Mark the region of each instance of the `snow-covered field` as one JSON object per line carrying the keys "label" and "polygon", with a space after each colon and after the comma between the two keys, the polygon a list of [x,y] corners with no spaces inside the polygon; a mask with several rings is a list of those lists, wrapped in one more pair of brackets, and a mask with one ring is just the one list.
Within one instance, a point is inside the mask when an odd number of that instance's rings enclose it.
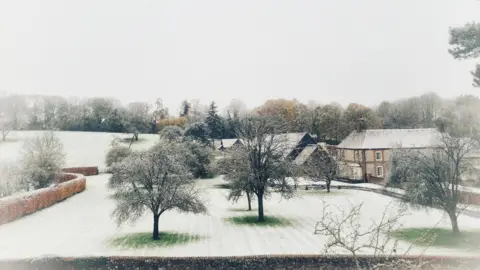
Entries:
{"label": "snow-covered field", "polygon": [[[99,166],[100,170],[104,168],[105,155],[109,148],[112,140],[115,136],[122,138],[130,137],[126,134],[122,134],[95,132],[78,132],[58,131],[54,133],[59,137],[63,144],[64,150],[66,154],[66,167]],[[31,138],[39,135],[44,131],[14,131],[7,136],[8,142],[0,142],[0,161],[13,161],[18,158],[26,138]],[[139,136],[140,140],[132,145],[132,149],[140,149],[149,147],[158,141],[158,135],[154,134],[142,134]]]}
{"label": "snow-covered field", "polygon": [[[34,257],[49,255],[65,256],[114,255],[159,256],[220,256],[274,254],[321,254],[326,239],[312,233],[321,213],[322,200],[330,204],[346,207],[349,201],[353,203],[364,202],[365,222],[379,217],[392,198],[369,192],[350,190],[332,190],[335,194],[326,196],[314,195],[307,195],[288,200],[281,200],[275,194],[267,201],[265,207],[267,215],[284,216],[294,223],[289,227],[239,227],[224,221],[226,217],[247,214],[237,209],[245,209],[247,202],[241,201],[235,205],[228,202],[225,197],[227,190],[211,188],[213,184],[222,182],[220,178],[212,180],[199,180],[198,185],[205,189],[205,196],[208,200],[208,215],[183,214],[175,212],[167,212],[160,218],[160,229],[164,231],[183,232],[202,236],[201,240],[182,245],[167,247],[124,250],[107,246],[108,240],[114,237],[133,232],[151,232],[153,223],[151,215],[146,215],[135,224],[118,227],[109,216],[115,204],[107,197],[109,192],[106,186],[108,175],[104,174],[87,178],[87,189],[63,202],[11,223],[0,226],[0,258],[11,258]],[[414,211],[402,220],[405,226],[432,226],[442,219],[442,213],[434,209],[428,212]],[[460,215],[459,223],[462,229],[471,229],[480,227],[480,219]],[[426,251],[431,254],[467,255],[466,252],[447,249],[431,248]],[[447,217],[438,225],[448,228],[449,222]],[[398,250],[403,250],[409,246],[403,243]],[[421,252],[421,249],[413,249],[413,253]]]}
{"label": "snow-covered field", "polygon": [[[208,204],[208,215],[183,214],[175,212],[166,212],[160,219],[160,230],[200,235],[201,239],[195,242],[176,246],[130,250],[124,250],[108,246],[108,242],[111,238],[134,232],[151,232],[154,218],[148,213],[135,224],[117,227],[110,214],[115,204],[107,197],[110,193],[106,186],[109,175],[102,175],[87,177],[87,190],[53,206],[8,224],[0,225],[0,258],[20,258],[50,255],[61,256],[120,255],[155,256],[219,256],[285,254],[321,254],[327,238],[313,234],[316,222],[321,216],[322,200],[329,204],[345,208],[349,206],[349,202],[356,204],[363,202],[362,222],[368,223],[372,220],[378,220],[385,208],[394,199],[380,194],[355,190],[332,190],[333,194],[328,196],[312,195],[299,196],[289,200],[282,200],[275,194],[265,202],[266,215],[282,216],[293,222],[292,226],[284,227],[248,227],[236,226],[226,221],[225,218],[245,214],[246,202],[241,200],[236,206],[226,200],[227,190],[212,188],[214,184],[222,183],[222,179],[198,180],[198,186],[205,189],[205,198]],[[67,154],[67,166],[95,166],[104,167],[104,158],[114,134],[105,133],[57,132]],[[435,226],[449,228],[449,221],[440,210],[433,209],[429,211],[410,210],[410,214],[401,220],[405,227],[430,227]],[[40,132],[16,132],[8,137],[10,141],[0,144],[0,161],[16,159],[26,137],[34,136]],[[465,230],[480,228],[480,219],[461,215],[459,219],[460,228]],[[149,147],[158,140],[158,135],[140,135],[141,141],[132,146],[137,149]],[[464,251],[435,248],[429,248],[426,253],[442,255],[469,255]],[[400,255],[409,245],[403,242],[397,250]],[[422,249],[413,249],[411,253],[420,253]],[[395,213],[396,205],[390,210]]]}

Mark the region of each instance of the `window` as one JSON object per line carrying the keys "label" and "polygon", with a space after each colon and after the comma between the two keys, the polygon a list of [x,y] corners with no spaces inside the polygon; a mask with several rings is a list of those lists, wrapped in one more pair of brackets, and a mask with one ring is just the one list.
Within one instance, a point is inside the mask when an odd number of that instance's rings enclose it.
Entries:
{"label": "window", "polygon": [[382,166],[378,166],[377,168],[376,166],[376,176],[379,177],[383,177],[383,168]]}
{"label": "window", "polygon": [[378,151],[376,151],[375,154],[375,160],[377,161],[381,161],[382,159],[382,152]]}
{"label": "window", "polygon": [[355,161],[359,161],[360,159],[360,155],[359,151],[355,151]]}

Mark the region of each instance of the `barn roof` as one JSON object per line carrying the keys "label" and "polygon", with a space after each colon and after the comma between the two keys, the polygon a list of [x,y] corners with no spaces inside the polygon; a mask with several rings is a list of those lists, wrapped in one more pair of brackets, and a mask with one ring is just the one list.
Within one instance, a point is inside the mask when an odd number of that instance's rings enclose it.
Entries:
{"label": "barn roof", "polygon": [[311,145],[307,145],[293,161],[294,164],[296,165],[300,165],[304,164],[313,153],[318,149],[318,145],[313,145],[313,144]]}

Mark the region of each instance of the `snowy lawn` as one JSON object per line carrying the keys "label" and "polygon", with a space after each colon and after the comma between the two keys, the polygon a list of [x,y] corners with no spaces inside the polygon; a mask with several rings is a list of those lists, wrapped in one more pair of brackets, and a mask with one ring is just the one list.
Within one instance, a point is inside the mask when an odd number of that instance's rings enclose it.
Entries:
{"label": "snowy lawn", "polygon": [[459,236],[453,234],[451,229],[439,228],[404,228],[393,233],[394,236],[400,239],[403,239],[413,243],[413,242],[418,243],[418,245],[426,246],[433,245],[435,246],[450,247],[468,249],[479,251],[480,249],[480,230],[468,231],[463,231],[461,235]]}
{"label": "snowy lawn", "polygon": [[[316,222],[321,217],[322,200],[329,204],[345,208],[349,206],[349,202],[356,204],[363,202],[362,222],[368,223],[379,218],[385,208],[393,199],[383,195],[365,191],[332,189],[332,195],[314,194],[303,195],[300,191],[298,196],[290,200],[285,200],[274,194],[265,203],[265,212],[266,216],[288,219],[292,224],[288,226],[265,226],[232,224],[224,219],[255,214],[255,212],[242,211],[248,207],[245,199],[234,205],[226,201],[227,190],[213,187],[222,183],[220,178],[209,180],[198,180],[198,186],[205,189],[205,196],[208,206],[208,215],[183,214],[175,212],[166,212],[160,219],[160,232],[179,233],[192,238],[175,245],[145,246],[140,243],[146,239],[133,239],[135,248],[116,247],[111,245],[111,241],[135,233],[151,233],[153,225],[153,217],[148,213],[135,224],[117,227],[110,214],[114,207],[113,201],[107,198],[110,193],[106,186],[109,175],[104,175],[87,177],[87,189],[63,202],[8,224],[0,225],[0,258],[16,258],[35,257],[47,255],[66,256],[91,256],[127,255],[144,256],[219,256],[285,254],[321,254],[327,238],[313,234]],[[440,210],[433,209],[429,212],[412,210],[410,214],[401,220],[405,227],[427,227],[436,226],[449,229],[449,221]],[[449,248],[429,248],[426,253],[442,255],[470,255],[479,253]],[[460,230],[472,230],[480,227],[480,220],[471,217],[460,215],[459,220]],[[397,249],[399,254],[411,245],[403,241]],[[424,249],[420,247],[413,249],[411,253],[420,253]],[[395,204],[391,211],[395,213]]]}
{"label": "snowy lawn", "polygon": [[[57,131],[55,133],[59,138],[63,144],[64,150],[66,154],[66,167],[98,166],[101,172],[104,167],[105,156],[110,147],[110,144],[115,135],[123,139],[131,136],[127,134],[117,133],[89,132],[79,132]],[[14,161],[18,158],[26,138],[31,138],[40,135],[43,131],[13,131],[7,137],[9,140],[5,142],[0,142],[0,161]],[[132,149],[142,149],[147,148],[155,144],[159,138],[157,134],[140,134],[139,141],[132,144]]]}

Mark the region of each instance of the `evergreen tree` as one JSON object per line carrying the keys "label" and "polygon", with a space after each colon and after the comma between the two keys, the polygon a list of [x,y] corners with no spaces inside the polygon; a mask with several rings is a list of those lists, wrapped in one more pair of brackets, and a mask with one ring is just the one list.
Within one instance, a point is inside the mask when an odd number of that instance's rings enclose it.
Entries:
{"label": "evergreen tree", "polygon": [[187,117],[189,114],[191,106],[187,100],[184,100],[181,105],[180,117]]}
{"label": "evergreen tree", "polygon": [[208,134],[211,139],[221,139],[223,135],[224,128],[222,120],[218,114],[217,111],[217,107],[214,101],[210,105],[209,109],[205,122],[207,126],[208,130]]}

